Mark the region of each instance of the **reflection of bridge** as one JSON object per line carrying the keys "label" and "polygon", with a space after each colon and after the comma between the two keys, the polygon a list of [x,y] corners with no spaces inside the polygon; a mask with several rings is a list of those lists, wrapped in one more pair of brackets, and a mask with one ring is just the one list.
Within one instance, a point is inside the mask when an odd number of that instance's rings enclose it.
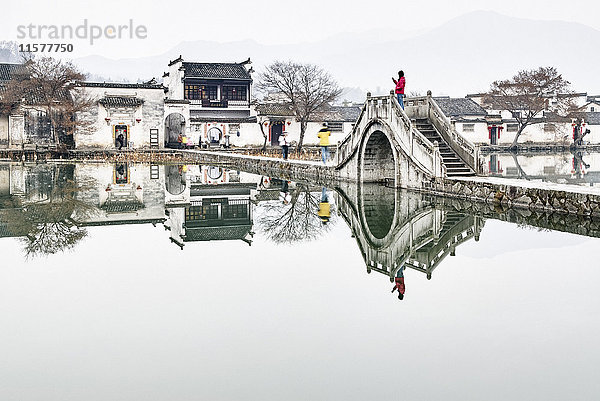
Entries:
{"label": "reflection of bridge", "polygon": [[453,255],[457,246],[472,238],[478,239],[483,223],[482,219],[458,212],[436,209],[431,202],[423,199],[420,195],[404,193],[394,189],[372,184],[358,185],[350,185],[336,188],[338,210],[352,230],[367,266],[367,272],[375,271],[388,275],[391,281],[397,270],[403,266],[425,273],[429,280],[433,271],[448,254]]}
{"label": "reflection of bridge", "polygon": [[476,147],[456,132],[439,107],[431,96],[407,100],[407,109],[402,111],[394,95],[377,97],[368,96],[366,103],[351,133],[340,143],[337,153],[336,168],[341,178],[362,182],[375,182],[386,181],[403,188],[420,188],[422,181],[434,177],[469,175],[478,170],[478,157]]}

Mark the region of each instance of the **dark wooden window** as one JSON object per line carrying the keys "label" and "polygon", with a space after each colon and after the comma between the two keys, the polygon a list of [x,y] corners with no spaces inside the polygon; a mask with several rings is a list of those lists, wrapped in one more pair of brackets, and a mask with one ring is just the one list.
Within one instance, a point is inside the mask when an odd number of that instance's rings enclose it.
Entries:
{"label": "dark wooden window", "polygon": [[218,209],[219,208],[218,204],[203,204],[205,205],[190,206],[185,209],[185,221],[193,221],[212,220],[216,220],[219,218]]}
{"label": "dark wooden window", "polygon": [[224,205],[223,215],[224,219],[238,219],[242,218],[245,219],[249,217],[249,200],[230,200],[228,204]]}
{"label": "dark wooden window", "polygon": [[186,84],[184,87],[184,99],[191,100],[199,100],[201,95],[200,89],[200,85],[192,85]]}
{"label": "dark wooden window", "polygon": [[235,101],[243,101],[247,100],[247,86],[233,86],[227,85],[223,87],[223,97],[228,100]]}
{"label": "dark wooden window", "polygon": [[204,100],[217,100],[217,86],[209,85],[202,85],[201,88],[202,93],[202,97],[200,97]]}

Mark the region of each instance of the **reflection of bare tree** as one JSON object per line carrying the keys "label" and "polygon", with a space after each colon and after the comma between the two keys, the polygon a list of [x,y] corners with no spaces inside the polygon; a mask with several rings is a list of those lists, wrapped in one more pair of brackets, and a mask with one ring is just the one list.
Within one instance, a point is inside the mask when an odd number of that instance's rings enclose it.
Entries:
{"label": "reflection of bare tree", "polygon": [[75,221],[88,217],[97,210],[93,205],[76,199],[76,193],[83,189],[70,180],[62,185],[54,186],[47,199],[33,202],[23,202],[20,208],[14,209],[6,215],[6,221],[9,231],[23,237],[24,251],[27,257],[31,257],[56,253],[60,251],[72,248],[83,238],[87,235],[87,231],[77,227]]}
{"label": "reflection of bare tree", "polygon": [[277,243],[291,243],[299,241],[306,241],[315,239],[324,232],[328,230],[331,224],[323,224],[322,219],[318,215],[319,205],[321,201],[321,194],[310,192],[309,187],[298,185],[290,191],[291,197],[290,203],[286,204],[281,201],[271,201],[263,202],[259,205],[260,211],[255,214],[257,225],[260,231],[264,232],[267,238]]}

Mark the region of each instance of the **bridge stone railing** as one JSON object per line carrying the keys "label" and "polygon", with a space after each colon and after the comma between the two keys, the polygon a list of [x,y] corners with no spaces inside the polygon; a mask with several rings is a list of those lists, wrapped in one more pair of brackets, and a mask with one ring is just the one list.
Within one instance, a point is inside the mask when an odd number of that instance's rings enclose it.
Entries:
{"label": "bridge stone railing", "polygon": [[429,93],[427,96],[408,98],[405,101],[406,113],[413,119],[420,118],[424,118],[428,119],[455,153],[472,169],[477,173],[481,173],[481,167],[479,161],[479,148],[459,133],[451,123],[449,119],[444,113]]}
{"label": "bridge stone railing", "polygon": [[337,168],[341,168],[357,154],[366,129],[374,121],[382,122],[391,128],[392,146],[399,148],[424,172],[434,177],[440,177],[444,175],[444,169],[438,147],[430,143],[412,124],[411,120],[399,105],[394,95],[373,97],[368,93],[365,105],[351,132],[338,146],[336,157]]}

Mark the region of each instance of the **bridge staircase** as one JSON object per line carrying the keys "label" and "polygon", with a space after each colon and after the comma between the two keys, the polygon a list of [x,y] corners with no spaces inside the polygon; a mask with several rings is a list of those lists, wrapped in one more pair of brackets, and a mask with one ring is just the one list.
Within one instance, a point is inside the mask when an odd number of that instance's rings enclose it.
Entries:
{"label": "bridge staircase", "polygon": [[439,145],[439,149],[443,164],[446,169],[446,174],[448,177],[469,176],[475,176],[476,174],[457,154],[448,144],[429,120],[425,118],[415,119],[414,123],[418,131],[422,133],[433,145],[437,141]]}
{"label": "bridge staircase", "polygon": [[431,143],[438,142],[440,155],[448,177],[471,176],[481,172],[481,166],[479,158],[479,149],[466,138],[457,132],[452,122],[444,113],[433,97],[429,92],[427,96],[408,98],[405,101],[405,111],[415,128],[425,136]]}

